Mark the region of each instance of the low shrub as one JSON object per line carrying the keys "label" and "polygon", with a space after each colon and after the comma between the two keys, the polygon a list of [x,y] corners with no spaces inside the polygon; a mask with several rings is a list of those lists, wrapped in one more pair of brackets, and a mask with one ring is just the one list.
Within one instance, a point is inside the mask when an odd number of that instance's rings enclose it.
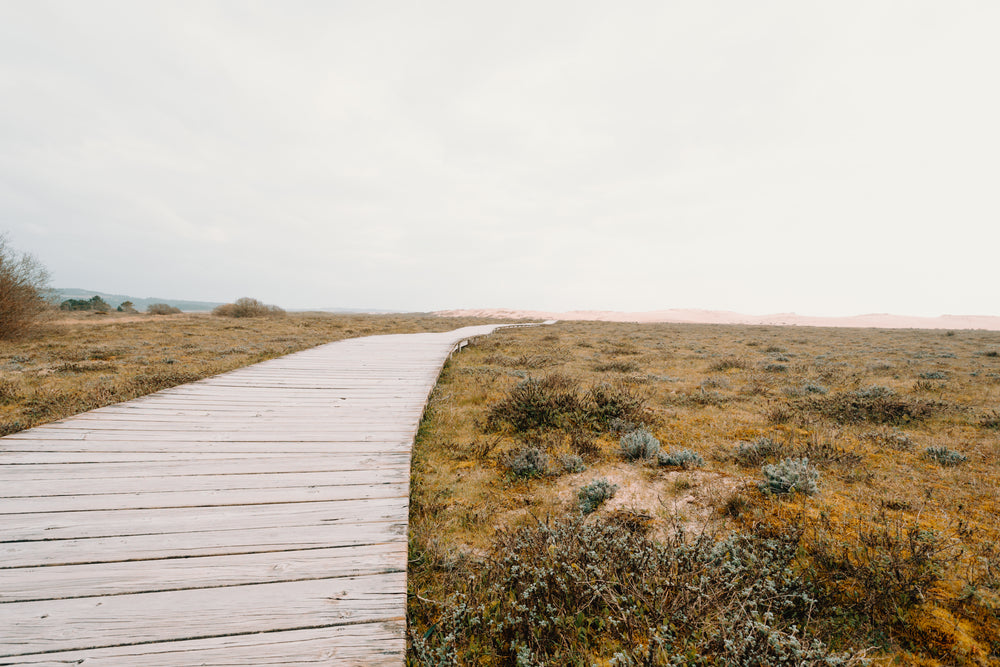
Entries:
{"label": "low shrub", "polygon": [[907,523],[903,518],[882,512],[873,516],[857,517],[848,539],[820,526],[813,527],[815,532],[802,542],[809,559],[810,578],[826,602],[872,618],[878,626],[905,623],[905,612],[925,600],[925,594],[940,578],[945,564],[960,546],[935,531],[922,529],[917,523]]}
{"label": "low shrub", "polygon": [[159,303],[157,304],[152,304],[147,307],[147,313],[153,315],[167,315],[178,314],[182,312],[179,308],[174,307],[164,303]]}
{"label": "low shrub", "polygon": [[775,457],[781,453],[782,447],[779,443],[766,437],[761,437],[751,442],[739,442],[733,456],[735,462],[742,466],[751,467],[759,466],[769,459]]}
{"label": "low shrub", "polygon": [[549,470],[549,458],[545,452],[536,447],[526,447],[512,454],[505,462],[507,468],[513,476],[521,478],[531,478],[545,476]]}
{"label": "low shrub", "polygon": [[977,423],[979,427],[989,429],[1000,429],[1000,410],[996,409],[983,415]]}
{"label": "low shrub", "polygon": [[648,421],[645,397],[631,385],[623,382],[614,384],[600,383],[581,395],[578,384],[574,379],[557,373],[542,379],[527,378],[512,388],[505,399],[490,406],[486,421],[487,429],[498,430],[506,423],[518,431],[551,428],[596,430],[601,431],[619,428],[626,423]]}
{"label": "low shrub", "polygon": [[738,357],[727,357],[713,363],[709,367],[709,371],[720,372],[724,372],[733,369],[738,369],[745,370],[751,368],[752,364],[744,358]]}
{"label": "low shrub", "polygon": [[930,446],[925,449],[924,453],[924,457],[936,462],[943,466],[957,466],[967,461],[968,457],[961,453],[943,446]]}
{"label": "low shrub", "polygon": [[621,438],[619,442],[621,453],[626,460],[633,461],[640,459],[651,459],[657,456],[660,451],[661,447],[659,440],[648,431],[640,428],[628,433]]}
{"label": "low shrub", "polygon": [[560,460],[560,462],[563,472],[570,473],[578,473],[586,470],[586,466],[583,460],[579,455],[571,454],[563,456]]}
{"label": "low shrub", "polygon": [[802,493],[806,495],[813,495],[818,492],[818,482],[820,474],[816,468],[810,465],[807,458],[798,459],[787,458],[776,464],[762,466],[762,472],[765,478],[758,486],[765,494],[777,494]]}
{"label": "low shrub", "polygon": [[618,382],[613,384],[605,383],[598,384],[590,389],[585,396],[585,405],[588,422],[601,429],[607,429],[613,423],[621,421],[644,422],[648,420],[646,412],[646,398],[632,385],[626,382]]}
{"label": "low shrub", "polygon": [[927,419],[946,407],[941,403],[899,396],[890,388],[876,385],[849,392],[845,392],[813,399],[809,402],[799,406],[841,423],[850,424],[866,422],[880,424],[902,424]]}
{"label": "low shrub", "polygon": [[487,425],[494,430],[498,429],[505,422],[518,431],[524,431],[541,428],[554,428],[570,426],[578,417],[582,407],[577,391],[577,382],[563,375],[554,374],[540,380],[530,377],[519,383],[509,392],[507,398],[491,406],[487,416]]}
{"label": "low shrub", "polygon": [[675,450],[668,453],[664,452],[659,452],[657,459],[659,465],[666,467],[679,467],[687,469],[704,465],[704,460],[701,456],[689,449],[684,449],[680,450]]}
{"label": "low shrub", "polygon": [[233,303],[218,306],[212,311],[214,316],[238,318],[265,317],[271,317],[282,316],[286,314],[284,310],[277,306],[273,305],[267,305],[256,299],[248,297],[241,297]]}
{"label": "low shrub", "polygon": [[410,621],[413,653],[417,664],[591,665],[591,657],[605,656],[618,665],[856,665],[863,661],[830,651],[823,643],[797,630],[807,625],[814,602],[807,584],[793,568],[800,535],[793,532],[771,540],[739,533],[717,540],[705,534],[689,540],[678,534],[664,542],[651,540],[644,530],[624,529],[616,517],[596,521],[583,518],[555,519],[499,534],[483,567],[468,573],[463,589],[431,616]]}
{"label": "low shrub", "polygon": [[578,507],[585,515],[593,512],[602,504],[614,496],[619,487],[615,484],[611,484],[607,479],[601,478],[593,481],[588,484],[581,487],[578,493]]}
{"label": "low shrub", "polygon": [[612,362],[600,363],[593,366],[594,370],[598,372],[606,372],[629,373],[637,372],[641,368],[638,364],[628,361],[610,361]]}
{"label": "low shrub", "polygon": [[904,432],[896,428],[889,430],[877,430],[864,433],[863,437],[880,445],[886,446],[897,451],[911,451],[915,445],[913,440]]}
{"label": "low shrub", "polygon": [[619,434],[624,434],[635,430],[640,427],[633,422],[618,418],[614,418],[609,421],[607,430],[612,433]]}

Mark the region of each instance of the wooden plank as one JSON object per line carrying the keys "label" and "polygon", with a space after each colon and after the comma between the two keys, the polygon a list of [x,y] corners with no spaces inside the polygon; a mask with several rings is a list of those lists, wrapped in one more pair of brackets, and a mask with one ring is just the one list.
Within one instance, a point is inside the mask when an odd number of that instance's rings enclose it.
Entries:
{"label": "wooden plank", "polygon": [[407,522],[374,522],[283,527],[251,528],[197,532],[135,535],[28,542],[0,542],[0,555],[5,568],[14,568],[120,562],[132,560],[157,562],[167,559],[200,556],[276,552],[396,542],[406,544]]}
{"label": "wooden plank", "polygon": [[272,630],[288,630],[353,623],[398,620],[405,604],[406,572],[283,583],[275,583],[101,597],[0,604],[0,657],[9,657],[48,651],[72,650],[82,645],[97,648],[139,643],[214,637],[260,631],[262,627]]}
{"label": "wooden plank", "polygon": [[[137,474],[121,476],[101,476],[99,470],[88,476],[39,479],[27,479],[30,473],[19,475],[0,475],[0,498],[58,498],[70,496],[175,494],[187,494],[192,491],[228,491],[339,487],[371,485],[374,476],[371,469],[359,468],[348,470],[313,472],[232,472],[228,474],[179,474],[172,475],[150,474],[150,465],[131,469]],[[405,484],[409,478],[409,467],[379,465],[378,470],[378,484]],[[141,498],[132,498],[132,502],[139,504],[147,502]]]}
{"label": "wooden plank", "polygon": [[0,665],[30,665],[34,667],[64,667],[68,664],[83,664],[96,667],[134,667],[138,665],[162,667],[188,667],[195,665],[214,667],[234,667],[234,656],[252,656],[253,665],[312,666],[319,664],[373,667],[402,664],[405,650],[405,628],[400,620],[365,624],[346,625],[296,631],[257,633],[210,639],[147,644],[94,650],[52,653],[47,655],[26,656],[9,663],[0,657]]}
{"label": "wooden plank", "polygon": [[132,561],[51,567],[0,569],[0,603],[176,590],[244,585],[251,583],[272,583],[398,572],[405,572],[407,546],[402,542],[369,545],[232,555],[185,557],[158,560],[154,569],[147,561]]}
{"label": "wooden plank", "polygon": [[49,429],[42,427],[6,436],[4,444],[12,442],[30,440],[84,440],[107,441],[111,440],[147,442],[153,440],[173,442],[272,442],[359,443],[392,440],[407,441],[412,434],[412,429],[387,426],[363,430],[351,425],[348,430],[339,432],[297,432],[293,434],[279,431],[266,433],[251,432],[245,433],[219,432],[188,430],[147,430],[140,432],[130,429]]}
{"label": "wooden plank", "polygon": [[[218,454],[212,457],[194,455],[181,459],[175,458],[151,459],[147,457],[138,461],[132,459],[66,463],[61,461],[50,463],[27,459],[18,464],[8,460],[16,454],[0,454],[0,496],[8,494],[4,483],[33,480],[67,480],[164,477],[194,475],[251,475],[269,473],[334,473],[342,471],[369,470],[376,466],[380,469],[409,468],[408,454],[380,454],[376,456],[363,454],[308,456],[235,457]],[[63,494],[66,490],[61,487],[56,490]],[[61,452],[55,456],[65,457]]]}
{"label": "wooden plank", "polygon": [[102,440],[73,438],[46,440],[28,439],[3,442],[8,452],[67,452],[90,453],[98,452],[167,453],[210,453],[245,454],[255,456],[278,453],[305,455],[330,454],[352,454],[407,453],[412,434],[393,440],[348,441],[341,442],[321,441],[215,441],[184,439],[162,439],[154,441],[136,440],[134,434],[132,439],[124,438]]}
{"label": "wooden plank", "polygon": [[[409,501],[405,496],[290,504],[224,505],[217,507],[96,510],[61,513],[8,514],[3,517],[3,531],[0,535],[4,543],[15,542],[148,534],[188,533],[233,530],[242,528],[320,526],[325,527],[375,521],[406,521]],[[9,566],[5,561],[0,560],[0,567]]]}
{"label": "wooden plank", "polygon": [[189,667],[196,665],[204,667],[231,667],[248,664],[260,666],[279,665],[283,667],[314,667],[318,664],[348,667],[376,667],[403,664],[405,649],[405,625],[402,618],[388,621],[333,626],[304,630],[242,634],[218,638],[129,645],[118,647],[22,656],[12,660],[0,658],[0,666],[27,665],[34,667],[65,667],[72,664],[81,664],[91,667]]}
{"label": "wooden plank", "polygon": [[33,513],[96,511],[126,509],[133,510],[184,507],[206,507],[236,505],[283,504],[307,503],[374,498],[395,498],[408,496],[408,480],[397,482],[303,487],[192,491],[182,493],[160,492],[125,494],[54,496],[5,498],[0,504],[0,516]]}

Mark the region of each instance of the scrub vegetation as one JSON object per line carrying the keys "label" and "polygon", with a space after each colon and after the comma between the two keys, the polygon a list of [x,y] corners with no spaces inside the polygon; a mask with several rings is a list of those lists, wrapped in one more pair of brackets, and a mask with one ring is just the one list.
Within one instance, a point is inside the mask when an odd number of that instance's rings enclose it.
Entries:
{"label": "scrub vegetation", "polygon": [[0,436],[100,407],[335,340],[367,335],[447,330],[489,321],[469,318],[443,318],[420,315],[338,315],[319,313],[295,313],[280,317],[233,319],[202,314],[174,314],[168,317],[110,312],[97,314],[57,312],[62,319],[51,319],[15,341],[0,341]]}
{"label": "scrub vegetation", "polygon": [[409,546],[409,665],[1000,665],[1000,445],[997,426],[1000,388],[1000,336],[998,332],[594,323],[567,322],[545,327],[505,330],[476,341],[449,361],[428,406],[414,449]]}

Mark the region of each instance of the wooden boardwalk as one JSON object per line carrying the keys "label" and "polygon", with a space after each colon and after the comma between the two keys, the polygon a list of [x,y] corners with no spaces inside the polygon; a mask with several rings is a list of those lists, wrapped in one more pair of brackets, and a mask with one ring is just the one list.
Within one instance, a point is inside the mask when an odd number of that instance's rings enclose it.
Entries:
{"label": "wooden boardwalk", "polygon": [[191,665],[400,665],[404,661],[409,467],[411,446],[427,398],[448,355],[463,340],[493,331],[492,324],[445,333],[378,336],[336,342],[77,416],[0,439],[0,665],[186,666]]}

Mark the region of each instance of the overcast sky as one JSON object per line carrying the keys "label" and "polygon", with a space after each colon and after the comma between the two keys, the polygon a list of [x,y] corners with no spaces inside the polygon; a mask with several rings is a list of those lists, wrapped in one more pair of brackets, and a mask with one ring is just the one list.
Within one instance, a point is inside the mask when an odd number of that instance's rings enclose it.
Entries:
{"label": "overcast sky", "polygon": [[0,228],[16,248],[31,252],[51,270],[54,285],[144,296],[229,301],[245,294],[287,307],[358,306],[419,311],[463,307],[644,310],[694,308],[835,315],[881,312],[919,315],[1000,313],[1000,2],[878,1],[788,2],[404,2],[3,0],[0,4]]}

